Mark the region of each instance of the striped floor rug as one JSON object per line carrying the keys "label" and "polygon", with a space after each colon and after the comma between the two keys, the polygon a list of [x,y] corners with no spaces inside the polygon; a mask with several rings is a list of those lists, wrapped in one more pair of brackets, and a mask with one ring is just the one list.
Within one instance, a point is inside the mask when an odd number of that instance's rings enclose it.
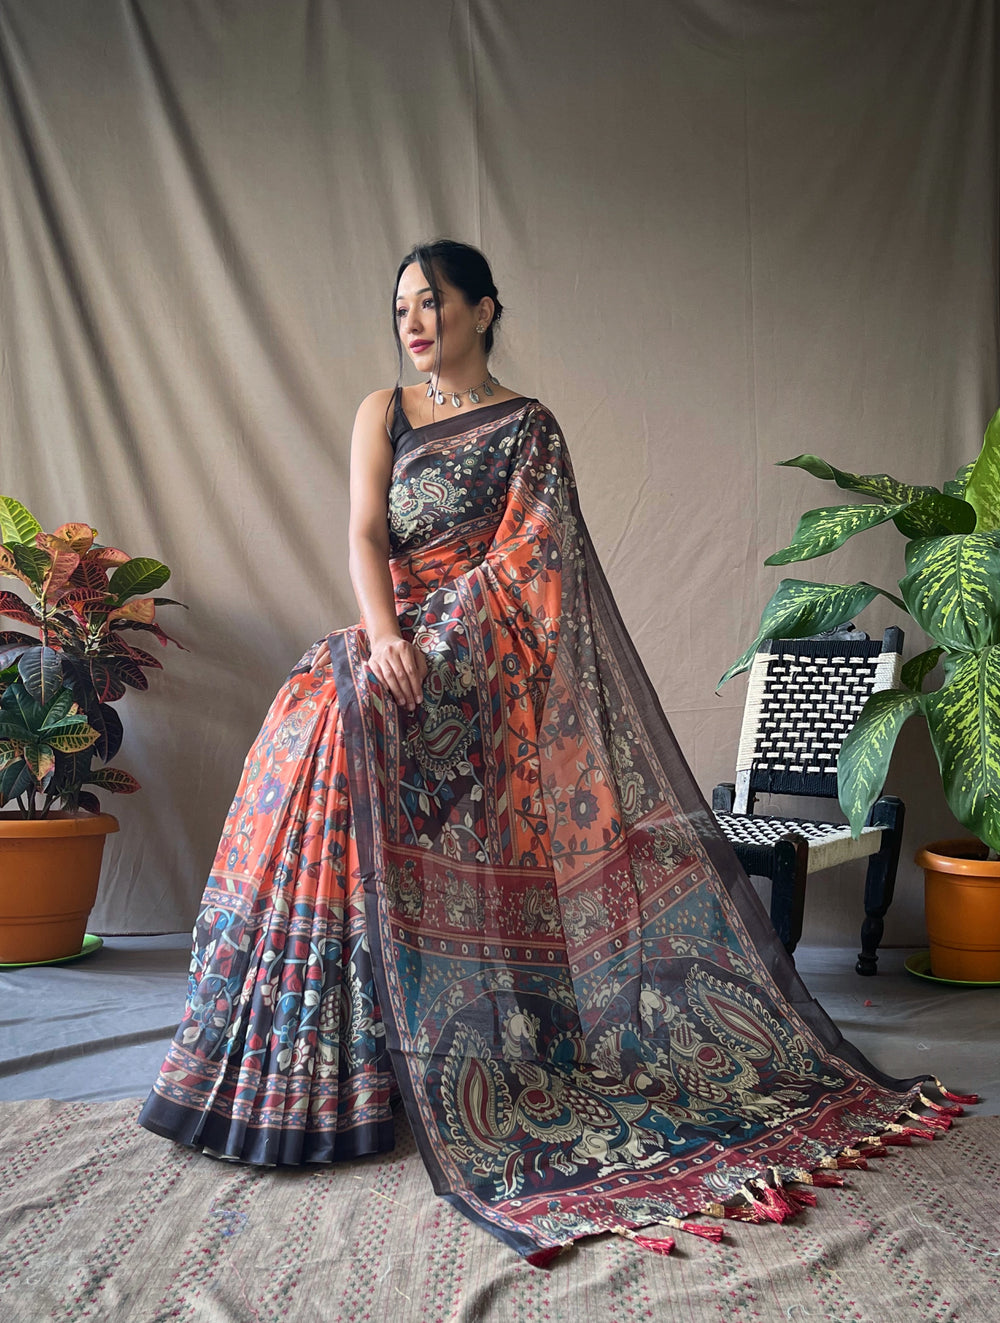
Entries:
{"label": "striped floor rug", "polygon": [[848,1188],[818,1190],[819,1204],[783,1226],[728,1225],[720,1246],[678,1233],[675,1253],[663,1258],[615,1236],[582,1243],[560,1255],[549,1270],[535,1269],[434,1197],[404,1122],[396,1152],[341,1167],[269,1172],[221,1163],[158,1139],[135,1125],[139,1099],[107,1103],[25,1102],[0,1105],[0,1317],[7,1323],[90,1320],[162,1323],[452,1323],[491,1319],[509,1323],[746,1323],[779,1320],[849,1323],[988,1323],[1000,1315],[1000,1117],[962,1118],[945,1139],[891,1152],[865,1172],[847,1172]]}

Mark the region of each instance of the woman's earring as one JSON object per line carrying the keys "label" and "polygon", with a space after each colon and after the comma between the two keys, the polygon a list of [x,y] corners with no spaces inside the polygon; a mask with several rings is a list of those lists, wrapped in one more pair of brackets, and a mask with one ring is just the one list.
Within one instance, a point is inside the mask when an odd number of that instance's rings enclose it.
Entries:
{"label": "woman's earring", "polygon": [[475,326],[476,332],[482,334],[486,330],[485,326],[480,323]]}

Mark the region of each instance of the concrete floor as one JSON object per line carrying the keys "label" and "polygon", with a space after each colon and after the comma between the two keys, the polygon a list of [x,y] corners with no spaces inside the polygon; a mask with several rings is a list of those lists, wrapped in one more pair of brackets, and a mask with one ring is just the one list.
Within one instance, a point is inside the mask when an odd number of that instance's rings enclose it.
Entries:
{"label": "concrete floor", "polygon": [[[108,937],[100,952],[67,966],[0,971],[0,1100],[39,1098],[94,1100],[145,1095],[157,1073],[181,1013],[186,992],[189,934],[149,937]],[[855,948],[799,947],[796,964],[808,988],[848,1037],[877,1067],[896,1076],[935,1074],[953,1091],[981,1093],[984,1100],[975,1114],[1000,1114],[1000,987],[966,990],[933,984],[910,975],[902,966],[908,951],[887,949],[880,954],[880,974],[870,979],[854,974]]]}

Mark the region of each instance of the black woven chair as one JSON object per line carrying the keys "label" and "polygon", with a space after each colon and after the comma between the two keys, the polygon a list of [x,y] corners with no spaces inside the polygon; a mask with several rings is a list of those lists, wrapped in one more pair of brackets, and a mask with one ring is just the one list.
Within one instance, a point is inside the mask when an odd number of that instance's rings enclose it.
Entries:
{"label": "black woven chair", "polygon": [[877,949],[883,934],[885,914],[892,899],[902,836],[904,805],[896,796],[882,796],[874,805],[859,840],[852,840],[847,824],[753,814],[757,793],[837,797],[837,757],[842,743],[871,692],[899,686],[903,633],[893,626],[877,642],[858,630],[848,636],[807,640],[764,640],[756,654],[749,679],[734,782],[717,785],[713,793],[714,814],[748,874],[771,879],[770,915],[777,934],[791,955],[801,936],[807,876],[850,859],[869,857],[857,973],[867,975],[877,973]]}

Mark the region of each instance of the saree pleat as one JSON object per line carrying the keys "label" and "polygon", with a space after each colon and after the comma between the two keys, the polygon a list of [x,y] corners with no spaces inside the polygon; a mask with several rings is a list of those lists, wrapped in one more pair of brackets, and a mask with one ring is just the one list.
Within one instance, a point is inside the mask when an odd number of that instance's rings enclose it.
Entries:
{"label": "saree pleat", "polygon": [[398,427],[389,505],[392,574],[401,629],[429,661],[421,705],[411,715],[383,694],[370,669],[363,625],[329,635],[330,665],[314,668],[315,644],[281,689],[247,760],[197,922],[188,1008],[141,1119],[150,1129],[246,1162],[326,1161],[392,1146],[392,1092],[397,1084],[435,1190],[520,1253],[537,1257],[584,1235],[637,1228],[727,1206],[746,1218],[778,1220],[797,1206],[781,1187],[884,1135],[917,1098],[921,1081],[884,1077],[847,1043],[805,989],[693,779],[618,611],[584,524],[561,428],[542,403],[520,397],[425,427]]}
{"label": "saree pleat", "polygon": [[391,1148],[394,1139],[390,1103],[393,1081],[373,986],[346,775],[346,751],[339,704],[332,675],[309,671],[312,648],[280,691],[246,761],[195,925],[188,1002],[155,1087],[139,1119],[148,1129],[227,1157],[264,1165],[336,1160]]}

